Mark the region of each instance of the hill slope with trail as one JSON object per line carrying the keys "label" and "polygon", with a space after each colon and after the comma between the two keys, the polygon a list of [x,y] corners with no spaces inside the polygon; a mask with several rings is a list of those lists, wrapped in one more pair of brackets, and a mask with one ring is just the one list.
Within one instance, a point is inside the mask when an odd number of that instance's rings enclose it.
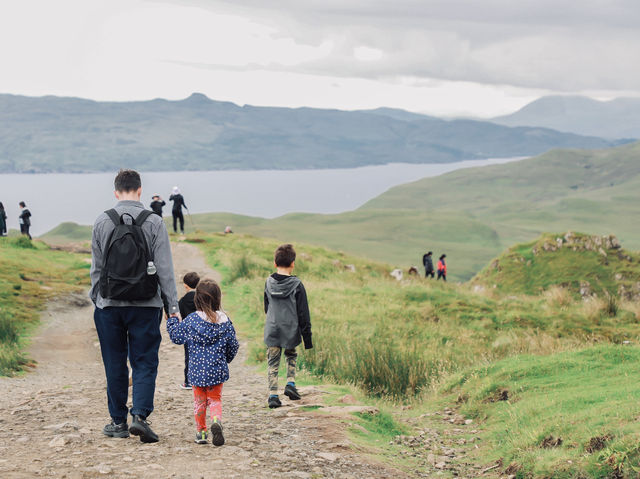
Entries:
{"label": "hill slope with trail", "polygon": [[[366,451],[354,447],[346,437],[344,426],[330,416],[318,417],[301,406],[318,402],[323,392],[315,387],[302,387],[303,399],[296,404],[284,400],[284,407],[274,412],[266,408],[266,377],[245,364],[247,348],[245,343],[231,366],[231,378],[223,390],[223,421],[225,425],[226,446],[194,445],[193,393],[177,388],[182,379],[183,348],[169,342],[164,326],[154,413],[149,417],[161,441],[156,444],[143,444],[135,437],[124,439],[106,438],[101,432],[108,419],[104,373],[92,318],[93,310],[85,294],[53,301],[43,316],[43,324],[33,339],[29,353],[39,364],[35,371],[13,378],[0,377],[0,409],[5,411],[0,418],[0,476],[4,479],[36,477],[96,478],[219,477],[239,478],[288,476],[297,478],[397,477],[400,473],[369,458]],[[207,277],[220,278],[205,263],[200,252],[190,244],[173,244],[177,277],[194,270]]]}

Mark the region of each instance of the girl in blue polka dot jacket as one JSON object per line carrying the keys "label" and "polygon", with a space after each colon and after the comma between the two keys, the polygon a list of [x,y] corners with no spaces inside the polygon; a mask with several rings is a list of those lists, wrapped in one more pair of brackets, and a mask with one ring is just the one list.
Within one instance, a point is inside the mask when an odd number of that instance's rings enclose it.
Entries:
{"label": "girl in blue polka dot jacket", "polygon": [[177,344],[187,344],[189,353],[188,364],[188,379],[193,388],[194,398],[194,412],[197,429],[196,443],[205,445],[208,441],[206,418],[206,410],[210,408],[212,443],[218,447],[224,444],[221,420],[222,407],[221,400],[222,384],[230,378],[228,364],[234,359],[239,347],[234,328],[229,318],[221,309],[221,289],[215,281],[206,279],[197,284],[194,301],[197,310],[180,321],[176,316],[167,319],[167,330],[172,341]]}

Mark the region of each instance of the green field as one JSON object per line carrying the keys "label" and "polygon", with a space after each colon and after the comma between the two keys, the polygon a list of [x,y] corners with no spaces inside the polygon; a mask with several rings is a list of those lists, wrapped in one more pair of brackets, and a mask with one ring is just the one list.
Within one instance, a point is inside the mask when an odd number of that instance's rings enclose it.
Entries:
{"label": "green field", "polygon": [[52,251],[45,244],[36,241],[32,242],[24,237],[16,238],[0,238],[0,319],[0,375],[10,375],[19,371],[30,361],[23,351],[28,341],[27,334],[38,322],[40,311],[44,308],[45,302],[55,294],[77,291],[82,291],[89,281],[89,264],[86,260],[86,256],[59,251]]}

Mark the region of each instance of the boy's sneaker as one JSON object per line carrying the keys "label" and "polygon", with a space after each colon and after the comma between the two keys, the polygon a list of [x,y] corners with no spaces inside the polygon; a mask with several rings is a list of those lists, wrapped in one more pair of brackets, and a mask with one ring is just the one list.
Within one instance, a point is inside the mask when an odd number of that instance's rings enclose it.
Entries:
{"label": "boy's sneaker", "polygon": [[206,430],[202,430],[202,431],[196,433],[195,443],[198,444],[207,444],[208,442],[208,435]]}
{"label": "boy's sneaker", "polygon": [[188,383],[185,382],[180,385],[180,388],[184,390],[191,390],[192,388],[192,386]]}
{"label": "boy's sneaker", "polygon": [[215,417],[211,425],[212,443],[215,446],[220,446],[224,445],[225,441],[223,434],[223,427],[220,421]]}
{"label": "boy's sneaker", "polygon": [[284,390],[284,394],[292,400],[299,400],[302,398],[301,397],[293,383],[287,383]]}
{"label": "boy's sneaker", "polygon": [[132,423],[129,428],[129,432],[140,437],[140,441],[144,443],[153,443],[158,442],[159,439],[156,433],[150,428],[149,424],[146,419],[138,415],[134,415]]}
{"label": "boy's sneaker", "polygon": [[103,429],[103,433],[105,436],[119,438],[126,438],[130,437],[130,435],[126,421],[122,423],[117,424],[112,420],[110,424],[105,425]]}
{"label": "boy's sneaker", "polygon": [[282,406],[282,404],[278,396],[276,395],[270,395],[268,399],[268,407],[271,408],[277,408]]}

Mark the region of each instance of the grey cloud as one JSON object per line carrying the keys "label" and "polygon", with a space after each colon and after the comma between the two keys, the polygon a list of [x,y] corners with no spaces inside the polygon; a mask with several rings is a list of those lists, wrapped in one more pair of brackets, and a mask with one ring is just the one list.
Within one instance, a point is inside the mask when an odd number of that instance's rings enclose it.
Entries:
{"label": "grey cloud", "polygon": [[[282,0],[278,2],[263,0],[181,0],[180,5],[189,4],[221,13],[237,14],[274,27],[277,36],[291,37],[300,44],[317,45],[328,39],[334,43],[333,51],[327,58],[294,66],[268,65],[252,65],[247,67],[335,76],[388,79],[408,77],[466,81],[562,91],[591,90],[637,90],[640,83],[640,69],[636,67],[637,53],[640,49],[640,9],[635,1],[623,0],[602,1],[502,0],[467,1],[455,0],[424,1],[412,0],[323,0]],[[354,59],[353,51],[358,45],[380,49],[385,55],[378,61],[362,62]],[[224,65],[203,65],[207,68],[224,68]]]}

